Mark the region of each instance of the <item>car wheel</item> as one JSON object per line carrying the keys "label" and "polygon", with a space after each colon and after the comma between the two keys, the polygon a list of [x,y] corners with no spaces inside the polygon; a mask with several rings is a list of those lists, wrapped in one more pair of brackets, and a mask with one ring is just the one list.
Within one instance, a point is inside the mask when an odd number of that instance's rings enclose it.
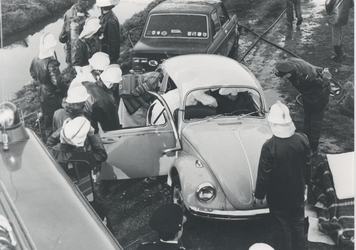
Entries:
{"label": "car wheel", "polygon": [[178,175],[176,175],[172,180],[171,193],[172,199],[172,203],[175,203],[181,206],[184,214],[186,216],[187,220],[185,224],[184,223],[185,227],[188,227],[190,228],[195,224],[191,222],[194,220],[194,216],[191,215],[185,205],[184,202],[181,186],[180,180]]}
{"label": "car wheel", "polygon": [[181,187],[180,180],[178,175],[173,178],[172,183],[171,190],[172,202],[177,204],[181,206],[182,206],[183,211],[187,210],[186,209],[184,203]]}

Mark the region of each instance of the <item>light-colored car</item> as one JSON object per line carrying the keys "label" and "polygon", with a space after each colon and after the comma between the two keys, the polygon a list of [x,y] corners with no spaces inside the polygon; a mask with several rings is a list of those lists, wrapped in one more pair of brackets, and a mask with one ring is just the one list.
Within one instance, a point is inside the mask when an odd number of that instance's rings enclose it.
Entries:
{"label": "light-colored car", "polygon": [[102,249],[123,249],[102,221],[91,205],[95,203],[94,190],[92,185],[89,164],[90,159],[86,154],[84,158],[78,157],[71,162],[82,162],[83,166],[74,166],[78,179],[73,182],[49,152],[33,130],[25,128],[21,113],[14,104],[8,102],[0,103],[0,219],[0,249],[21,249],[66,250],[73,249],[77,250]]}
{"label": "light-colored car", "polygon": [[254,218],[270,213],[265,203],[261,206],[254,203],[253,195],[256,181],[259,157],[263,143],[272,136],[267,119],[268,109],[262,87],[249,69],[230,58],[217,55],[194,54],[174,57],[163,62],[158,69],[164,74],[159,93],[149,92],[158,98],[148,109],[147,126],[107,132],[101,135],[108,153],[108,160],[102,167],[102,179],[119,179],[155,176],[169,174],[168,183],[171,184],[173,201],[180,204],[193,215],[214,219],[227,219],[234,220]]}

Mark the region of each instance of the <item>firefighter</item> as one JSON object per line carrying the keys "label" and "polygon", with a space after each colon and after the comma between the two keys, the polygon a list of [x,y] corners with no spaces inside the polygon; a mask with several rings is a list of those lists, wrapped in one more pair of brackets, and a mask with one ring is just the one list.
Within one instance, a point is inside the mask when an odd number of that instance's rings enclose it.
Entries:
{"label": "firefighter", "polygon": [[304,115],[304,132],[308,137],[313,155],[317,155],[318,153],[319,140],[321,135],[322,125],[325,109],[329,101],[329,97],[331,89],[330,84],[322,72],[322,68],[314,66],[303,60],[298,58],[289,58],[288,60],[282,61],[276,63],[276,75],[291,82],[294,87],[301,93],[303,103]]}
{"label": "firefighter", "polygon": [[31,77],[39,84],[38,90],[40,101],[41,109],[44,119],[44,130],[42,134],[43,139],[46,141],[52,130],[52,123],[54,112],[62,107],[61,102],[62,98],[65,97],[68,88],[62,81],[61,73],[59,68],[60,64],[56,57],[54,49],[57,44],[57,41],[53,34],[49,33],[41,35],[40,42],[40,52],[38,56],[34,57],[31,63],[30,70]]}

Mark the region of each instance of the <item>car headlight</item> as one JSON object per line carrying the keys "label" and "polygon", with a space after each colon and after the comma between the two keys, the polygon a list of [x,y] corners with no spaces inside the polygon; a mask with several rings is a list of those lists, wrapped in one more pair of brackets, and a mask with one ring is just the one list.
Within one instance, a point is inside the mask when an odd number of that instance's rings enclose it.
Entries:
{"label": "car headlight", "polygon": [[199,185],[196,190],[196,196],[199,201],[204,202],[209,202],[213,200],[216,196],[216,190],[214,186],[210,183],[206,182]]}
{"label": "car headlight", "polygon": [[154,67],[158,66],[158,62],[155,60],[151,60],[147,63],[151,66]]}

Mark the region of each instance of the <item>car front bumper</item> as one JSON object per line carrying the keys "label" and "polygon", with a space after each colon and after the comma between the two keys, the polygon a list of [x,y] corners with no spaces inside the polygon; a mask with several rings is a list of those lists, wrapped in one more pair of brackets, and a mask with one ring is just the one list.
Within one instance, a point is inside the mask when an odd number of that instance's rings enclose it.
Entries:
{"label": "car front bumper", "polygon": [[192,215],[203,218],[217,220],[248,220],[255,219],[268,216],[270,212],[269,208],[265,208],[249,210],[244,210],[226,211],[220,210],[206,209],[202,209],[194,206],[190,206],[189,211]]}

